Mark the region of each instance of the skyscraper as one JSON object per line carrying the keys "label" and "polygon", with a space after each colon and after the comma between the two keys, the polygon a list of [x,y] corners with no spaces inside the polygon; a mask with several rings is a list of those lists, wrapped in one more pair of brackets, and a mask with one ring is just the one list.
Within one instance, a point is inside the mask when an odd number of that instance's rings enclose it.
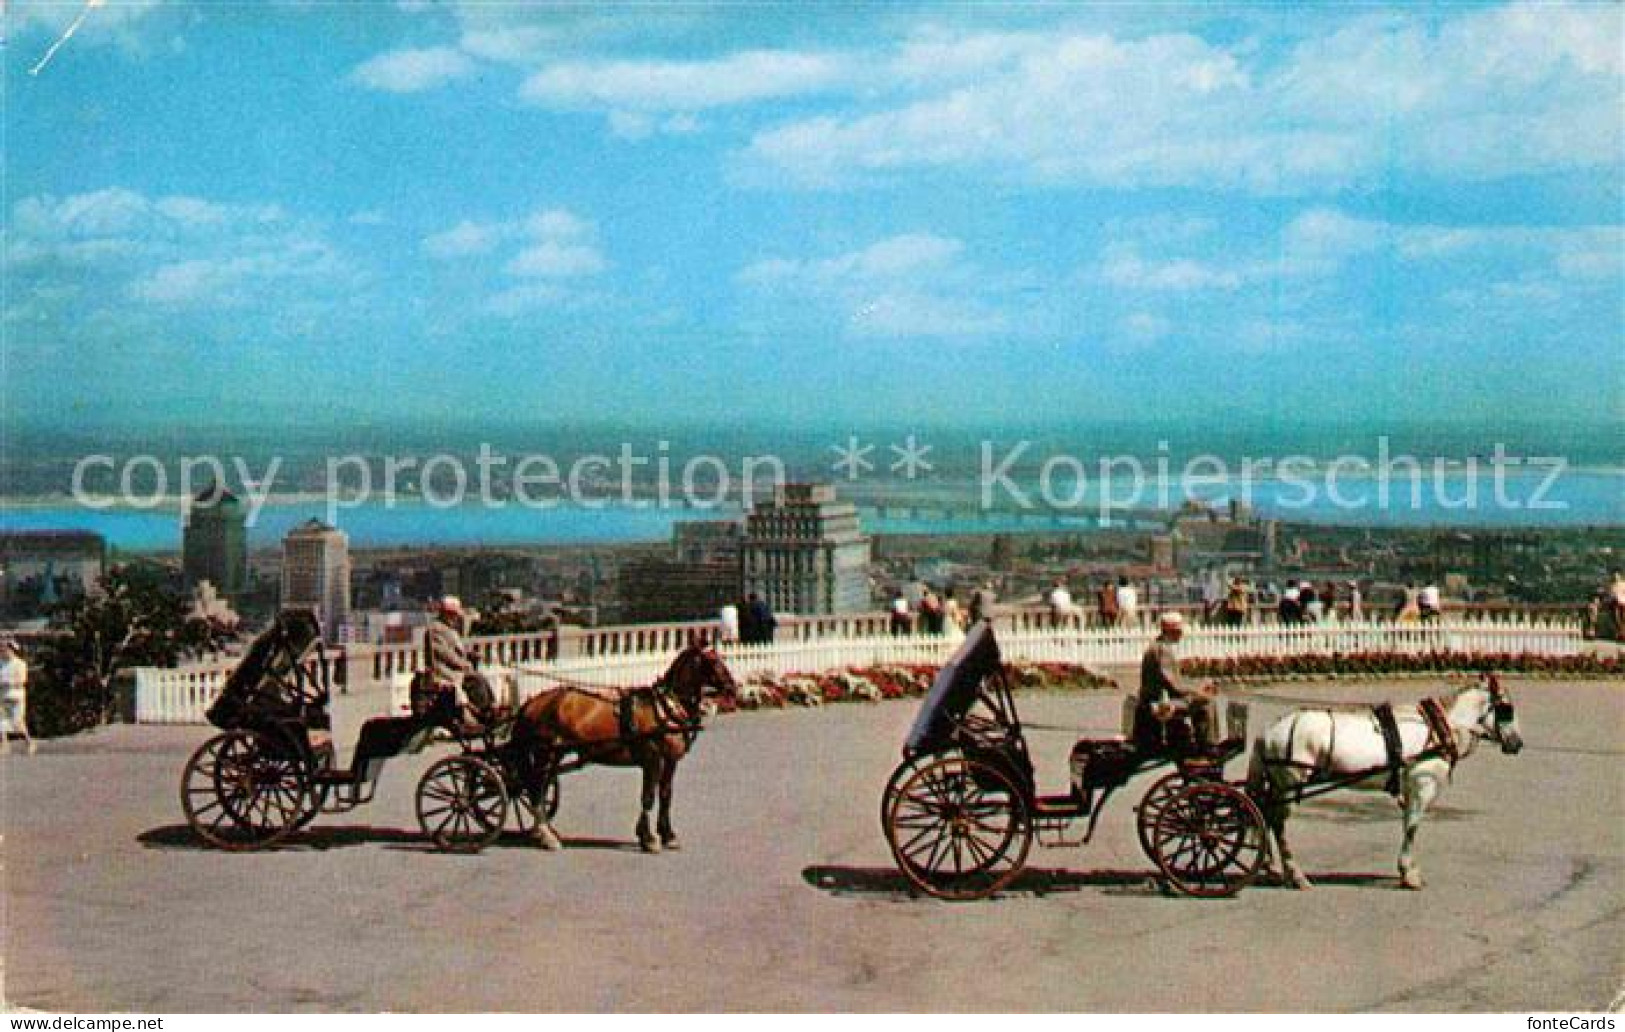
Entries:
{"label": "skyscraper", "polygon": [[869,575],[871,540],[862,533],[857,511],[854,505],[837,501],[834,486],[818,484],[785,484],[776,489],[772,502],[757,506],[747,518],[741,553],[744,590],[759,594],[775,611],[809,615],[861,612],[870,608]]}
{"label": "skyscraper", "polygon": [[239,499],[216,482],[191,501],[184,519],[183,534],[183,567],[188,588],[209,581],[221,595],[229,597],[247,588],[247,558],[246,515]]}
{"label": "skyscraper", "polygon": [[337,640],[345,624],[349,622],[351,606],[350,581],[351,566],[348,554],[348,538],[343,532],[315,518],[295,527],[284,539],[281,604],[284,609],[303,608],[314,610],[318,615],[324,635],[330,640]]}

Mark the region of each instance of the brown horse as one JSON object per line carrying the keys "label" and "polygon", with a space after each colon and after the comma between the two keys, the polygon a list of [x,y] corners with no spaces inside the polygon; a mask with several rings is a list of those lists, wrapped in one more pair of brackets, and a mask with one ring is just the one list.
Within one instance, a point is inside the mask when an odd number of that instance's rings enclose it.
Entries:
{"label": "brown horse", "polygon": [[[603,693],[566,687],[541,693],[523,704],[516,717],[510,744],[517,773],[539,815],[535,836],[544,849],[555,850],[562,846],[541,805],[547,784],[565,770],[591,764],[642,768],[642,811],[635,831],[641,848],[652,853],[680,847],[671,823],[673,779],[678,762],[688,753],[701,726],[703,700],[709,689],[731,697],[737,693],[737,683],[719,656],[703,639],[695,639],[677,657],[668,670],[652,687]],[[658,839],[649,826],[658,791]]]}

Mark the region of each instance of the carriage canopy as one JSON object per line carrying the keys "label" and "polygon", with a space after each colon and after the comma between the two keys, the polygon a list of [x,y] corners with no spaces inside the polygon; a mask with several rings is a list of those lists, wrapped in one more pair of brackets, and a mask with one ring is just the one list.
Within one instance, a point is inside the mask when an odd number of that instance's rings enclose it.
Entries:
{"label": "carriage canopy", "polygon": [[259,721],[297,718],[313,696],[326,688],[325,683],[313,683],[304,665],[321,647],[320,626],[313,614],[299,609],[279,613],[271,626],[254,640],[241,661],[228,676],[219,696],[206,715],[214,726],[229,730]]}
{"label": "carriage canopy", "polygon": [[953,727],[980,698],[984,680],[1001,670],[1002,658],[991,624],[984,621],[973,626],[958,651],[940,670],[922,705],[906,741],[908,750],[915,753],[933,751],[945,744]]}

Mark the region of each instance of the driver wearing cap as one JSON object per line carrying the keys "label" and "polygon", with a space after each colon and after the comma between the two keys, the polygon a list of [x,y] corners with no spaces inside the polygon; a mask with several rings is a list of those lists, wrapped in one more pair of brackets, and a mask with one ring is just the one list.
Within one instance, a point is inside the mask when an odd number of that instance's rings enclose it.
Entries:
{"label": "driver wearing cap", "polygon": [[1139,696],[1134,721],[1135,740],[1144,748],[1162,751],[1186,739],[1179,718],[1189,718],[1188,744],[1204,749],[1217,745],[1216,688],[1211,682],[1198,686],[1188,684],[1181,676],[1176,648],[1183,636],[1184,620],[1179,612],[1166,612],[1159,621],[1160,636],[1148,647],[1142,658]]}
{"label": "driver wearing cap", "polygon": [[494,701],[490,685],[475,669],[462,636],[465,620],[461,600],[448,594],[436,605],[436,617],[428,626],[424,641],[427,696],[413,705],[419,716],[432,715],[449,720],[457,711],[459,690],[463,693],[482,720]]}

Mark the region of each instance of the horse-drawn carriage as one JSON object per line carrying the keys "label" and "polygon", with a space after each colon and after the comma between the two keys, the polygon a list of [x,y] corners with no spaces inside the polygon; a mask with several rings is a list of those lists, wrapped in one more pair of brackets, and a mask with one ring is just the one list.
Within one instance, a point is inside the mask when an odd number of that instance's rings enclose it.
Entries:
{"label": "horse-drawn carriage", "polygon": [[[1255,880],[1268,857],[1264,819],[1242,786],[1224,779],[1224,765],[1245,750],[1245,710],[1232,707],[1226,741],[1209,749],[1186,739],[1153,751],[1120,738],[1080,740],[1072,750],[1072,787],[1065,795],[1039,795],[1030,754],[991,624],[974,627],[957,653],[940,672],[922,706],[882,798],[882,824],[896,864],[911,883],[932,896],[964,900],[988,897],[1007,885],[1023,871],[1034,839],[1042,845],[1083,845],[1091,841],[1107,800],[1137,775],[1159,768],[1175,767],[1149,788],[1136,811],[1141,846],[1176,891],[1193,896],[1233,896]],[[1077,821],[1088,819],[1081,837],[1068,837]]]}
{"label": "horse-drawn carriage", "polygon": [[181,787],[182,806],[193,831],[207,843],[230,851],[267,848],[310,823],[318,814],[347,812],[372,801],[384,761],[443,737],[455,742],[459,752],[435,762],[417,783],[416,810],[422,832],[443,849],[476,850],[494,841],[508,825],[524,833],[536,828],[539,808],[548,820],[559,805],[557,780],[548,781],[534,806],[520,786],[506,743],[512,719],[498,712],[476,721],[465,720],[460,706],[440,707],[411,717],[383,718],[363,729],[351,768],[337,768],[330,733],[330,670],[315,617],[306,611],[280,613],[273,625],[253,643],[206,716],[222,732],[201,745],[185,766]]}

